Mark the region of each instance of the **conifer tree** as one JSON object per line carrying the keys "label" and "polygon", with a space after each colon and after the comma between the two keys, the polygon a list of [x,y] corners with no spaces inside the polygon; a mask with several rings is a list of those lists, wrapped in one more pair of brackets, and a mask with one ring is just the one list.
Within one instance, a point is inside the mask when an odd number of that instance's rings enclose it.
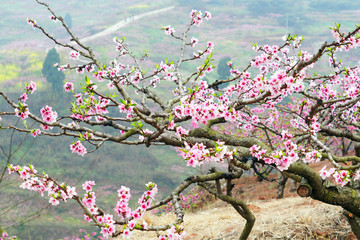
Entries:
{"label": "conifer tree", "polygon": [[65,16],[64,20],[67,26],[71,29],[72,27],[72,18],[70,14],[68,12]]}
{"label": "conifer tree", "polygon": [[57,70],[57,68],[53,65],[60,62],[60,58],[55,48],[53,48],[49,50],[47,55],[44,61],[42,71],[43,76],[46,78],[47,82],[51,83],[53,91],[56,92],[62,92],[62,87],[65,76],[63,72]]}

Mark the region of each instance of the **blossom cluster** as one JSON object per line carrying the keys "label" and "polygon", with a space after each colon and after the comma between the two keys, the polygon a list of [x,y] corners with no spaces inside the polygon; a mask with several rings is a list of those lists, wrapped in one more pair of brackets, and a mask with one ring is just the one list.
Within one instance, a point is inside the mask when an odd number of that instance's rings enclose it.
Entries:
{"label": "blossom cluster", "polygon": [[360,170],[357,170],[353,173],[349,171],[345,170],[336,170],[336,168],[331,168],[328,170],[325,169],[328,167],[324,166],[319,172],[320,177],[323,179],[333,177],[336,184],[343,186],[347,185],[351,180],[354,180],[355,181],[360,179]]}
{"label": "blossom cluster", "polygon": [[[287,170],[291,164],[301,159],[306,163],[314,163],[320,161],[321,156],[319,152],[315,150],[309,151],[311,150],[306,150],[299,147],[295,144],[289,139],[284,141],[284,148],[273,152],[270,155],[266,154],[267,150],[263,149],[257,145],[253,145],[250,149],[251,154],[258,159],[262,159],[266,164],[274,164],[281,171]],[[299,154],[300,155],[305,156],[300,158]]]}
{"label": "blossom cluster", "polygon": [[165,34],[169,35],[173,35],[171,34],[175,33],[175,29],[173,28],[169,25],[165,26],[161,29],[165,31]]}
{"label": "blossom cluster", "polygon": [[45,107],[41,108],[40,112],[42,116],[42,119],[46,122],[50,124],[55,122],[58,116],[57,112],[52,110],[52,107],[51,107],[47,105]]}
{"label": "blossom cluster", "polygon": [[[132,67],[129,65],[125,65],[121,63],[117,63],[116,59],[114,59],[112,65],[107,67],[106,69],[96,71],[93,76],[99,81],[97,82],[102,82],[107,78],[116,78],[121,76],[122,70],[123,70],[127,69],[131,71],[127,74],[131,74],[132,72]],[[124,85],[125,83],[125,81],[123,79],[121,82],[120,80],[120,85]],[[117,47],[121,49],[122,45],[121,44]],[[122,54],[126,54],[123,52],[122,50]]]}
{"label": "blossom cluster", "polygon": [[[118,191],[118,195],[120,199],[118,201],[115,208],[115,211],[120,218],[125,222],[121,231],[124,237],[130,237],[133,229],[137,226],[137,221],[142,218],[147,208],[149,208],[154,197],[157,192],[157,185],[153,183],[149,183],[145,185],[147,189],[142,196],[137,202],[141,205],[136,210],[132,211],[128,205],[128,200],[129,202],[131,196],[129,187],[122,186]],[[85,220],[89,221],[89,222],[93,221],[92,216],[97,220],[99,224],[102,224],[101,230],[101,234],[106,238],[112,235],[116,231],[115,222],[113,215],[107,214],[103,214],[99,212],[95,204],[96,202],[96,198],[95,194],[92,190],[92,186],[96,184],[92,181],[88,181],[83,184],[83,188],[86,192],[82,200],[83,204],[87,207],[89,212],[92,215],[85,214]],[[138,226],[144,229],[147,229],[147,223],[144,221]]]}
{"label": "blossom cluster", "polygon": [[173,108],[173,112],[174,116],[179,119],[190,116],[192,120],[192,127],[197,128],[199,124],[207,124],[209,120],[219,118],[224,118],[228,122],[235,124],[239,128],[246,130],[252,130],[256,124],[258,124],[260,121],[259,117],[254,112],[253,116],[249,116],[248,114],[241,111],[242,110],[237,110],[232,107],[233,103],[228,96],[236,88],[233,86],[228,88],[225,95],[220,96],[216,96],[213,89],[208,88],[208,84],[204,81],[199,81],[199,83],[194,91],[188,96],[183,97],[181,100],[181,104]]}
{"label": "blossom cluster", "polygon": [[24,120],[28,117],[30,113],[28,109],[28,107],[26,103],[19,103],[17,108],[15,108],[15,116],[19,117],[23,120]]}
{"label": "blossom cluster", "polygon": [[205,11],[203,15],[202,12],[197,10],[192,10],[189,15],[192,20],[192,24],[197,25],[195,26],[200,26],[204,19],[207,20],[211,19],[212,16],[210,12],[206,11]]}
{"label": "blossom cluster", "polygon": [[16,173],[25,181],[21,184],[20,188],[26,189],[32,191],[37,191],[43,196],[46,191],[49,198],[49,202],[53,205],[58,205],[61,200],[65,202],[69,199],[76,195],[77,195],[75,187],[71,187],[66,184],[58,184],[52,180],[49,176],[45,174],[44,176],[37,175],[37,171],[32,165],[26,166],[16,166],[9,164],[8,166],[9,174]]}
{"label": "blossom cluster", "polygon": [[[123,236],[126,237],[130,237],[132,233],[131,231],[137,226],[137,221],[141,219],[144,215],[145,211],[150,207],[153,200],[157,192],[158,192],[157,185],[151,182],[145,184],[146,190],[143,194],[138,201],[139,207],[133,211],[131,209],[128,205],[131,196],[129,187],[122,186],[118,191],[118,195],[120,199],[118,201],[115,210],[119,217],[121,217],[127,223],[124,225]],[[139,226],[143,229],[147,229],[147,224],[144,220]]]}
{"label": "blossom cluster", "polygon": [[18,240],[20,239],[16,236],[10,236],[8,233],[4,232],[0,235],[0,240]]}
{"label": "blossom cluster", "polygon": [[178,225],[174,224],[171,228],[167,230],[167,234],[165,235],[160,235],[158,239],[159,240],[182,240],[186,233],[181,225]]}
{"label": "blossom cluster", "polygon": [[104,117],[98,115],[105,114],[109,113],[108,112],[107,108],[110,102],[108,98],[100,96],[99,96],[97,100],[94,95],[90,95],[89,94],[87,98],[84,98],[82,94],[79,93],[74,95],[76,99],[76,104],[73,104],[72,112],[71,116],[72,118],[84,121],[85,120],[91,120],[94,115],[97,122],[105,121]]}
{"label": "blossom cluster", "polygon": [[75,60],[79,59],[80,53],[76,51],[71,51],[69,54],[70,58],[75,59]]}
{"label": "blossom cluster", "polygon": [[261,149],[261,147],[257,145],[253,145],[250,149],[250,151],[253,157],[264,160],[265,164],[275,164],[277,168],[281,171],[287,170],[291,163],[293,163],[299,160],[299,157],[297,152],[298,148],[297,144],[293,143],[291,139],[292,139],[293,135],[287,132],[288,131],[283,131],[282,134],[282,139],[284,147],[284,148],[273,152],[269,155],[266,154],[267,150],[263,149]]}
{"label": "blossom cluster", "polygon": [[37,25],[37,23],[35,19],[27,18],[27,23],[32,26],[32,27],[34,30]]}
{"label": "blossom cluster", "polygon": [[34,137],[36,137],[41,134],[41,130],[39,129],[34,129],[36,130],[31,130],[31,135]]}
{"label": "blossom cluster", "polygon": [[[31,165],[25,166],[15,166],[9,163],[8,168],[9,174],[17,173],[24,182],[19,187],[33,191],[38,191],[43,196],[46,191],[49,198],[49,202],[53,205],[58,205],[62,201],[67,202],[67,200],[73,198],[82,200],[80,201],[86,209],[84,217],[86,221],[90,222],[95,221],[97,226],[101,227],[101,233],[106,239],[114,233],[116,232],[115,221],[113,215],[104,213],[96,207],[96,195],[93,190],[93,186],[96,185],[94,181],[87,181],[83,183],[82,187],[85,191],[84,197],[78,199],[75,187],[69,187],[66,183],[58,184],[57,182],[47,175],[41,176],[37,174],[37,170]],[[143,217],[145,212],[151,205],[158,190],[157,185],[154,183],[150,182],[145,185],[146,190],[138,201],[139,207],[133,211],[129,208],[128,203],[131,196],[129,188],[122,186],[118,191],[119,200],[116,205],[115,210],[118,215],[125,223],[122,228],[121,232],[124,237],[131,237],[131,232],[135,227],[143,229],[147,229],[147,224],[144,220],[140,225],[138,221]],[[2,237],[5,240],[7,236],[6,234]],[[172,240],[176,238],[168,238]],[[172,233],[176,235],[176,232]]]}
{"label": "blossom cluster", "polygon": [[31,81],[28,85],[26,82],[25,88],[25,92],[19,97],[19,101],[18,106],[14,111],[15,111],[15,116],[19,117],[23,120],[24,120],[28,117],[30,113],[27,105],[26,102],[28,98],[28,94],[32,94],[34,93],[36,89],[36,85],[35,83]]}
{"label": "blossom cluster", "polygon": [[201,165],[205,162],[212,162],[223,163],[225,159],[232,159],[235,152],[234,150],[230,151],[228,150],[226,146],[224,146],[224,142],[219,141],[215,143],[215,148],[206,148],[206,146],[201,143],[196,143],[192,146],[191,146],[186,142],[184,143],[185,147],[180,149],[179,151],[179,155],[186,161],[187,165],[187,166],[196,167]]}
{"label": "blossom cluster", "polygon": [[134,105],[134,103],[133,102],[129,102],[126,100],[125,100],[121,102],[123,103],[118,106],[120,114],[121,113],[126,113],[128,119],[131,118],[131,114],[133,113]]}
{"label": "blossom cluster", "polygon": [[35,83],[31,81],[28,85],[27,83],[25,87],[26,93],[28,93],[33,94],[37,88]]}
{"label": "blossom cluster", "polygon": [[95,192],[92,191],[92,187],[95,185],[95,181],[86,181],[82,186],[86,193],[85,192],[83,199],[82,197],[82,202],[86,208],[87,208],[88,212],[84,214],[84,219],[89,222],[93,221],[93,218],[96,219],[99,224],[102,224],[103,227],[101,227],[101,233],[106,239],[110,236],[116,231],[115,222],[113,218],[113,215],[100,213],[97,208],[96,205],[96,196]]}
{"label": "blossom cluster", "polygon": [[73,153],[77,153],[79,155],[83,156],[87,153],[87,149],[85,148],[81,142],[82,141],[77,141],[70,145],[70,149],[72,152]]}

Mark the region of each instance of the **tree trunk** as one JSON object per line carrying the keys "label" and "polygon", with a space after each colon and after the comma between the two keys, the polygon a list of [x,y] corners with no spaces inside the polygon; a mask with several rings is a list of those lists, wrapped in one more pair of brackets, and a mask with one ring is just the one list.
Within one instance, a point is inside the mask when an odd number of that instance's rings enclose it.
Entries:
{"label": "tree trunk", "polygon": [[294,179],[290,179],[290,192],[296,192],[297,190],[297,183]]}
{"label": "tree trunk", "polygon": [[308,184],[312,187],[311,192],[309,196],[312,198],[326,203],[343,207],[346,210],[352,213],[358,217],[360,217],[360,189],[354,189],[348,186],[342,187],[334,184],[328,180],[322,180],[319,175],[318,172],[313,169],[304,163],[300,162],[292,163],[287,171],[288,172],[300,176],[305,179],[306,179]]}
{"label": "tree trunk", "polygon": [[344,210],[343,214],[345,215],[351,227],[352,231],[358,240],[359,238],[360,240],[360,218],[348,211]]}
{"label": "tree trunk", "polygon": [[288,179],[288,177],[283,174],[280,172],[279,171],[278,176],[279,178],[277,188],[277,198],[279,199],[283,198],[285,186]]}
{"label": "tree trunk", "polygon": [[311,195],[312,191],[312,187],[305,178],[302,178],[300,182],[299,186],[297,190],[298,195],[302,197],[309,197]]}

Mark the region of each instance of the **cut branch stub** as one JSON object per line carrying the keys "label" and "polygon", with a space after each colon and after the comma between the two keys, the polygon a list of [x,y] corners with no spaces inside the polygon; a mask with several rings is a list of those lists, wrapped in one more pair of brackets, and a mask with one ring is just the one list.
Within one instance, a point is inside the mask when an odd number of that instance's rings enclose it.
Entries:
{"label": "cut branch stub", "polygon": [[309,197],[311,195],[313,187],[312,189],[312,187],[305,178],[302,178],[300,182],[300,184],[298,188],[297,187],[297,192],[300,197]]}

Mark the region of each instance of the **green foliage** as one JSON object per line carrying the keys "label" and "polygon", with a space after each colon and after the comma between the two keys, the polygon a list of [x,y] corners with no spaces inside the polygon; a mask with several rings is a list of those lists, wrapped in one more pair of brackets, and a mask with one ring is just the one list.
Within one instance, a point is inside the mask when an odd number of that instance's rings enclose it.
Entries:
{"label": "green foliage", "polygon": [[47,55],[44,61],[42,71],[43,76],[46,77],[47,82],[51,83],[53,91],[56,92],[62,92],[62,87],[65,76],[63,72],[57,70],[57,68],[53,66],[55,65],[53,64],[58,63],[60,62],[60,58],[55,48],[51,48],[53,49],[49,50]]}
{"label": "green foliage", "polygon": [[14,64],[0,64],[0,83],[5,82],[12,80],[13,80],[19,77],[21,70],[21,69],[18,65]]}

